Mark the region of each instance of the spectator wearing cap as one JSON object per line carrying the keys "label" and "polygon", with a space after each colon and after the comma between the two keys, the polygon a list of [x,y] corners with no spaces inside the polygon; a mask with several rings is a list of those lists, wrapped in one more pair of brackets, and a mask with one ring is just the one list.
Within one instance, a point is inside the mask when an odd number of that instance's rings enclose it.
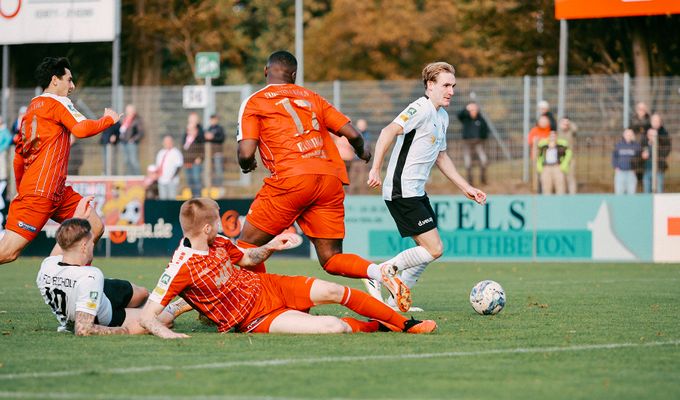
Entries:
{"label": "spectator wearing cap", "polygon": [[550,110],[550,105],[547,101],[543,100],[542,100],[538,103],[538,107],[540,116],[547,116],[550,122],[550,128],[553,132],[557,130],[557,126],[555,118],[553,114]]}

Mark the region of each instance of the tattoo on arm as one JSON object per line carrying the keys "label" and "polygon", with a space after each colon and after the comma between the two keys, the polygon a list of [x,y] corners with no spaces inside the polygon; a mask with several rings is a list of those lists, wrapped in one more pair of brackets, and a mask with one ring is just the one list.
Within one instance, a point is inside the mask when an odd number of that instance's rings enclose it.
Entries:
{"label": "tattoo on arm", "polygon": [[[274,250],[269,248],[265,245],[260,247],[246,249],[244,253],[247,259],[244,266],[253,266],[261,263],[265,261],[270,257]],[[241,263],[238,264],[241,265]]]}
{"label": "tattoo on arm", "polygon": [[95,316],[87,313],[78,311],[76,312],[75,331],[75,335],[80,336],[103,335],[121,335],[129,333],[127,328],[123,327],[110,327],[94,324]]}

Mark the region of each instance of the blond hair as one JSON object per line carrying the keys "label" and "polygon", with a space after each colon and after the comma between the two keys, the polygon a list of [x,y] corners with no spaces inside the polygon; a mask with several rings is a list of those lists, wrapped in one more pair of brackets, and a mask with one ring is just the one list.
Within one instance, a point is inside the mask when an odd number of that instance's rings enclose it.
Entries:
{"label": "blond hair", "polygon": [[182,205],[180,211],[180,224],[184,234],[193,234],[206,224],[212,223],[215,216],[215,212],[218,212],[219,206],[214,200],[206,198],[197,198],[186,201]]}
{"label": "blond hair", "polygon": [[446,72],[450,73],[455,76],[455,68],[451,64],[444,62],[434,62],[425,66],[422,71],[422,75],[423,83],[427,90],[427,82],[429,81],[436,82],[437,78],[441,72]]}
{"label": "blond hair", "polygon": [[91,225],[87,220],[78,218],[72,218],[62,222],[56,233],[56,240],[59,246],[64,250],[68,250],[85,238],[92,236],[91,229]]}

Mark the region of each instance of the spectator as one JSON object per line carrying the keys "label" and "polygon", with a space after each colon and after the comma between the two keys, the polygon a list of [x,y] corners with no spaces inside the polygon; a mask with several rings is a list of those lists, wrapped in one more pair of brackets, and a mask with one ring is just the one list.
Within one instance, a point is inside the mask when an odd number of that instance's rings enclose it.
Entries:
{"label": "spectator", "polygon": [[83,165],[84,161],[84,154],[81,142],[77,140],[75,136],[71,134],[70,139],[71,148],[67,168],[67,175],[79,175],[79,168]]}
{"label": "spectator", "polygon": [[104,170],[103,175],[118,175],[117,154],[117,148],[120,125],[120,120],[117,123],[104,130],[100,136],[100,144],[102,147],[102,157]]}
{"label": "spectator", "polygon": [[626,129],[623,133],[622,138],[616,145],[612,155],[612,165],[615,169],[614,186],[614,190],[616,194],[635,194],[637,186],[637,177],[635,171],[635,160],[637,160],[641,152],[641,146],[635,139],[635,132],[631,129]]}
{"label": "spectator", "polygon": [[656,176],[657,180],[656,187],[656,193],[663,193],[665,171],[669,168],[666,159],[669,155],[671,150],[671,139],[664,127],[663,128],[661,117],[657,114],[653,114],[650,120],[651,126],[642,142],[642,159],[644,160],[643,191],[646,193],[652,193],[653,158],[654,146],[657,145],[657,171]]}
{"label": "spectator", "polygon": [[19,109],[17,117],[13,123],[11,127],[11,133],[15,136],[19,133],[21,125],[22,120],[27,110],[27,106],[21,106]]}
{"label": "spectator", "polygon": [[8,155],[11,144],[13,139],[12,134],[7,127],[0,115],[0,181],[6,181],[9,179],[8,170]]}
{"label": "spectator", "polygon": [[542,188],[542,194],[551,195],[554,188],[555,194],[560,195],[566,193],[566,182],[565,175],[568,171],[569,166],[572,153],[565,139],[558,139],[556,132],[551,131],[548,138],[540,140],[538,144],[537,171],[540,175],[540,179]]}
{"label": "spectator", "polygon": [[551,132],[550,123],[550,119],[544,115],[539,117],[538,121],[536,126],[531,129],[528,135],[528,143],[530,147],[531,155],[531,160],[536,160],[536,146],[540,140],[548,138]]}
{"label": "spectator", "polygon": [[225,135],[223,127],[219,123],[219,119],[218,115],[214,114],[210,118],[210,125],[208,129],[205,133],[205,141],[212,144],[211,145],[213,168],[212,185],[219,187],[223,186],[222,185],[224,175],[223,152],[223,144],[225,140]]}
{"label": "spectator", "polygon": [[371,148],[372,138],[370,132],[367,131],[367,121],[364,119],[358,119],[356,123],[356,128],[362,135],[364,139],[365,146],[369,147],[369,149]]}
{"label": "spectator", "polygon": [[484,143],[488,137],[489,129],[484,118],[480,113],[478,105],[474,102],[470,102],[466,107],[457,114],[457,116],[463,126],[463,153],[464,163],[466,170],[468,182],[473,186],[472,165],[472,159],[471,154],[474,148],[480,163],[480,179],[482,184],[487,184],[486,173],[486,168],[488,163],[488,159],[484,149]]}
{"label": "spectator", "polygon": [[122,146],[125,161],[126,171],[126,175],[141,175],[138,150],[138,144],[144,134],[143,126],[141,119],[137,113],[134,105],[128,104],[125,110],[125,114],[120,125],[119,132],[119,140]]}
{"label": "spectator", "polygon": [[204,145],[205,141],[203,129],[199,122],[199,117],[197,113],[193,112],[189,114],[186,128],[183,140],[183,157],[187,183],[194,198],[201,197],[203,164],[205,150]]}
{"label": "spectator", "polygon": [[565,139],[569,147],[572,151],[572,156],[566,178],[567,189],[567,193],[572,194],[576,194],[577,190],[577,184],[575,174],[575,161],[573,156],[573,152],[576,150],[574,146],[576,133],[578,129],[577,125],[571,121],[568,117],[564,117],[560,120],[559,125],[558,138]]}
{"label": "spectator", "polygon": [[647,131],[651,128],[650,117],[647,106],[644,102],[638,102],[635,107],[635,113],[630,123],[630,127],[634,132],[637,141],[641,142],[646,135]]}
{"label": "spectator", "polygon": [[18,139],[17,135],[18,136],[21,128],[21,124],[24,116],[27,110],[27,106],[20,106],[17,117],[13,123],[10,130],[12,135],[12,141],[8,150],[9,157],[8,164],[8,177],[14,177],[11,179],[7,179],[9,180],[7,193],[9,198],[13,198],[17,191],[16,184],[14,176],[13,164],[15,155],[15,144]]}
{"label": "spectator", "polygon": [[550,123],[550,127],[551,131],[555,131],[557,130],[557,126],[556,121],[553,114],[550,110],[550,106],[548,102],[544,100],[541,100],[538,104],[539,113],[539,117],[544,116],[548,117]]}
{"label": "spectator", "polygon": [[158,169],[158,186],[159,198],[162,200],[175,200],[177,196],[177,191],[179,183],[179,173],[183,165],[184,161],[182,154],[175,146],[173,136],[167,135],[163,139],[163,148],[156,154],[156,166]]}
{"label": "spectator", "polygon": [[153,164],[148,165],[144,181],[145,193],[145,199],[155,200],[159,199],[159,185],[158,181],[159,175],[157,166]]}

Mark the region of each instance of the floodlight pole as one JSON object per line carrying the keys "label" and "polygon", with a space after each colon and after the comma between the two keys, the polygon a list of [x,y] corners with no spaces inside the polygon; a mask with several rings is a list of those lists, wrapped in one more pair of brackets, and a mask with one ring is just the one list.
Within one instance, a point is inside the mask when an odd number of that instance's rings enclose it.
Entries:
{"label": "floodlight pole", "polygon": [[123,100],[120,88],[120,44],[121,22],[121,0],[115,0],[114,5],[115,10],[114,11],[115,17],[114,36],[112,48],[112,74],[111,91],[112,89],[111,98],[111,106],[115,111],[119,113],[123,112]]}
{"label": "floodlight pole", "polygon": [[560,23],[560,31],[559,54],[558,88],[558,120],[565,116],[565,99],[566,83],[567,61],[568,33],[568,29],[567,20],[561,18]]}
{"label": "floodlight pole", "polygon": [[303,0],[295,0],[295,51],[298,64],[296,83],[301,86],[304,85],[304,49],[303,14]]}

